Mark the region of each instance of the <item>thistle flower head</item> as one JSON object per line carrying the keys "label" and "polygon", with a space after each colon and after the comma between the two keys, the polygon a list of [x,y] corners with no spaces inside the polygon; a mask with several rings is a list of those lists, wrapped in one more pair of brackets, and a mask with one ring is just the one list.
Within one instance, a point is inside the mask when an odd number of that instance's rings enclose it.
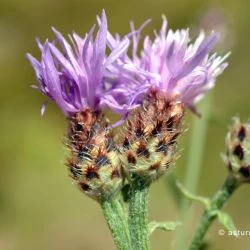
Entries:
{"label": "thistle flower head", "polygon": [[223,157],[227,165],[230,172],[241,180],[245,182],[250,182],[250,123],[242,123],[239,118],[233,118],[233,124],[231,128],[226,137],[226,145],[227,153]]}
{"label": "thistle flower head", "polygon": [[[188,30],[167,31],[167,21],[163,16],[163,23],[159,33],[155,32],[155,37],[153,41],[147,35],[143,42],[143,50],[139,56],[137,52],[139,45],[141,31],[148,21],[137,30],[131,24],[132,32],[126,36],[132,38],[132,57],[125,55],[118,60],[114,66],[113,73],[117,73],[117,85],[121,92],[123,88],[128,93],[127,102],[134,104],[140,103],[141,107],[132,112],[128,119],[126,130],[121,148],[124,153],[122,157],[129,177],[135,175],[139,176],[149,183],[163,175],[166,171],[175,161],[177,157],[177,139],[183,130],[182,123],[185,107],[187,107],[195,111],[195,104],[204,94],[209,89],[214,86],[217,76],[223,72],[228,63],[223,63],[227,55],[222,58],[214,54],[210,57],[209,54],[218,40],[218,35],[213,33],[207,37],[202,32],[194,43],[190,43],[190,39]],[[116,38],[109,35],[108,39],[110,48],[115,47],[121,40],[118,35]]]}
{"label": "thistle flower head", "polygon": [[[42,54],[40,62],[29,54],[27,56],[35,71],[37,80],[40,85],[35,87],[56,103],[67,116],[81,111],[86,108],[90,107],[94,110],[100,110],[106,107],[111,108],[114,112],[124,114],[132,107],[117,101],[110,90],[112,87],[106,87],[105,79],[108,75],[113,63],[121,56],[125,53],[129,45],[129,41],[126,37],[118,43],[111,51],[109,55],[106,54],[107,36],[108,32],[107,27],[107,22],[105,12],[103,11],[100,22],[99,29],[95,38],[93,36],[95,26],[94,25],[84,38],[74,33],[69,37],[71,41],[72,45],[63,37],[63,35],[54,28],[52,28],[56,38],[52,43],[47,40],[43,45],[38,40],[38,45]],[[59,50],[56,45],[57,41],[61,47]]]}
{"label": "thistle flower head", "polygon": [[[182,102],[185,106],[194,110],[196,102],[201,99],[205,92],[214,86],[217,76],[223,72],[227,65],[224,61],[228,55],[221,57],[216,54],[209,56],[209,54],[217,42],[219,37],[215,32],[206,37],[202,31],[194,43],[190,43],[190,38],[188,30],[167,31],[167,22],[164,16],[161,29],[159,33],[155,32],[155,37],[152,41],[147,35],[143,42],[143,50],[139,56],[137,52],[140,40],[140,33],[146,23],[136,31],[132,23],[132,31],[128,36],[132,37],[133,46],[132,51],[132,57],[125,56],[119,65],[119,60],[116,64],[117,69],[122,69],[122,75],[119,80],[122,87],[122,82],[127,82],[126,88],[133,94],[131,98],[135,102],[139,102],[144,98],[143,94],[148,93],[149,89],[153,89],[157,90],[165,95],[166,99],[172,99],[174,96],[178,101]],[[109,45],[113,48],[122,40],[118,37],[114,38],[109,36]]]}
{"label": "thistle flower head", "polygon": [[[100,202],[106,200],[115,195],[120,190],[123,180],[120,161],[118,157],[118,152],[107,124],[103,116],[102,109],[107,107],[120,114],[127,113],[133,106],[117,100],[117,96],[113,94],[115,88],[109,80],[114,62],[126,52],[129,45],[129,39],[125,38],[118,43],[115,47],[111,49],[108,56],[106,52],[108,31],[105,12],[103,11],[101,18],[98,17],[99,23],[99,29],[94,40],[94,25],[84,38],[74,33],[70,36],[71,44],[57,30],[52,28],[56,36],[56,40],[52,42],[47,41],[42,45],[38,40],[38,45],[42,53],[40,62],[29,54],[27,56],[35,71],[37,80],[39,85],[38,89],[57,104],[67,117],[69,124],[69,128],[66,143],[69,153],[66,163],[71,176],[78,187],[86,194],[90,197]],[[55,45],[60,44],[60,49]]]}

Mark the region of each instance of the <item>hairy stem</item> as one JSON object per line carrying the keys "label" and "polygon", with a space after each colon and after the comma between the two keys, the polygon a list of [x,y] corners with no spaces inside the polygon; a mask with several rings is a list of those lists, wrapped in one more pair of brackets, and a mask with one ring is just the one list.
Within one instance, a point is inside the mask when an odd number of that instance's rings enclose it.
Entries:
{"label": "hairy stem", "polygon": [[111,232],[116,246],[118,250],[132,250],[127,218],[126,214],[119,200],[118,199],[110,200],[112,199],[105,201],[101,204],[103,210],[104,216],[106,220]]}
{"label": "hairy stem", "polygon": [[131,184],[129,211],[129,219],[130,233],[132,245],[132,249],[135,250],[147,250],[150,248],[149,243],[148,220],[148,202],[149,186],[142,181],[138,179],[137,179]]}
{"label": "hairy stem", "polygon": [[210,226],[217,216],[216,215],[215,211],[216,211],[220,210],[234,192],[240,185],[240,182],[234,177],[230,175],[226,180],[224,184],[220,190],[216,193],[211,202],[211,205],[209,209],[205,211],[202,217],[198,228],[191,243],[189,250],[198,250],[200,249],[203,242],[204,237]]}

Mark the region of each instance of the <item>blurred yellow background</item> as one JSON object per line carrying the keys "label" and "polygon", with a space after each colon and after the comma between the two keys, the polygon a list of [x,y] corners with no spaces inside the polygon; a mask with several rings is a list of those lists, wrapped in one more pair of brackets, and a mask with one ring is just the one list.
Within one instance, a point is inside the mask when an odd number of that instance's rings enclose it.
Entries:
{"label": "blurred yellow background", "polygon": [[[64,34],[70,33],[73,29],[83,35],[95,21],[95,17],[105,7],[111,32],[117,32],[124,34],[129,31],[129,21],[134,20],[137,27],[147,18],[153,18],[153,21],[146,30],[160,29],[161,21],[161,14],[166,14],[171,29],[190,27],[192,34],[197,34],[197,30],[200,26],[211,29],[217,28],[223,32],[223,42],[217,47],[221,52],[232,51],[229,61],[230,65],[219,79],[213,94],[213,113],[209,123],[209,128],[202,173],[199,183],[199,194],[210,196],[220,187],[226,175],[226,169],[219,154],[224,151],[224,139],[231,116],[239,114],[242,119],[247,119],[250,113],[250,2],[246,0],[199,1],[195,0],[131,0],[124,1],[116,0],[47,0],[43,1],[19,0],[0,0],[0,115],[1,119],[0,154],[0,250],[90,250],[115,249],[98,204],[81,194],[74,186],[68,177],[63,162],[66,153],[62,143],[66,130],[66,122],[64,116],[54,104],[49,104],[44,117],[40,117],[40,109],[45,97],[28,87],[36,82],[33,71],[25,57],[27,51],[39,58],[40,53],[35,43],[35,37],[40,37],[42,41],[53,36],[50,27],[54,26]],[[166,185],[166,179],[163,178],[152,187],[150,203],[150,218],[158,220],[178,220],[180,215],[173,198]],[[250,185],[245,185],[236,192],[224,210],[231,214],[238,229],[250,231]],[[249,249],[250,237],[238,237],[218,236],[219,224],[215,222],[207,236],[214,250],[225,249],[229,250],[242,249]],[[159,250],[168,249],[173,245],[176,234],[158,231],[152,236],[153,249]],[[185,161],[189,145],[189,131],[182,138],[182,156],[173,170],[182,181],[185,170]],[[203,208],[198,204],[192,204],[197,219],[190,226],[194,229]],[[187,127],[190,123],[190,114],[186,122]]]}

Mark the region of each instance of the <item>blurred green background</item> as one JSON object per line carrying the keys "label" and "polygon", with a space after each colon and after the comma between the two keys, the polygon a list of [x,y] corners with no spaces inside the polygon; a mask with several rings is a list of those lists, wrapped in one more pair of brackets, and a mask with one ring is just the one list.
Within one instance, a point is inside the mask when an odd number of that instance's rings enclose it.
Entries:
{"label": "blurred green background", "polygon": [[[74,186],[68,177],[63,162],[66,153],[62,143],[63,137],[66,132],[66,120],[55,104],[50,103],[44,117],[40,116],[41,103],[46,99],[28,86],[35,83],[34,73],[25,57],[25,53],[30,52],[39,58],[40,54],[34,40],[38,35],[42,40],[53,37],[50,27],[54,26],[65,34],[74,30],[83,35],[91,26],[95,20],[95,16],[105,7],[108,18],[110,31],[124,34],[129,31],[129,21],[133,19],[138,27],[146,18],[153,18],[153,21],[146,30],[158,29],[161,24],[161,14],[166,14],[171,28],[190,27],[192,34],[196,35],[199,27],[207,29],[218,29],[223,33],[221,42],[217,49],[224,53],[229,50],[233,51],[229,61],[230,65],[218,81],[213,93],[212,116],[208,123],[208,135],[201,176],[199,183],[199,194],[210,196],[220,187],[226,175],[226,169],[221,160],[220,153],[224,151],[224,139],[230,119],[234,115],[240,115],[242,119],[247,119],[250,114],[250,14],[250,2],[246,0],[201,1],[195,0],[129,0],[125,1],[115,0],[53,0],[38,1],[24,0],[0,0],[0,80],[1,84],[0,99],[1,134],[0,145],[0,250],[69,250],[88,250],[115,249],[98,204],[81,194]],[[178,220],[181,215],[166,184],[166,179],[163,178],[152,187],[150,203],[150,218],[157,220]],[[239,230],[250,230],[250,201],[249,196],[250,186],[246,185],[238,190],[224,210],[231,214]],[[238,237],[218,236],[219,225],[216,221],[206,237],[213,245],[211,249],[220,250],[249,249],[250,237]],[[161,250],[168,249],[175,244],[176,233],[156,232],[153,236],[153,249]],[[189,145],[189,132],[185,132],[181,143],[182,155],[173,171],[182,181],[185,171],[185,166]],[[190,227],[194,229],[203,208],[198,204],[193,204],[192,208],[196,215]],[[189,114],[186,120],[186,127],[191,126],[190,118],[193,114]]]}

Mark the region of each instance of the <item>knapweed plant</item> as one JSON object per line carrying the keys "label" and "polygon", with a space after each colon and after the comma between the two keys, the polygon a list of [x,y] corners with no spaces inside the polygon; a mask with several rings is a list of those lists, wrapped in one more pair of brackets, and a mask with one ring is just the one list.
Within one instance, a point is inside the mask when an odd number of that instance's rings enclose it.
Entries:
{"label": "knapweed plant", "polygon": [[[43,43],[37,42],[42,55],[40,62],[28,53],[27,57],[35,71],[38,84],[36,88],[59,106],[68,121],[68,130],[65,144],[68,150],[68,155],[65,163],[71,177],[82,192],[99,203],[109,226],[117,249],[126,250],[143,250],[150,249],[150,234],[157,228],[173,231],[179,222],[148,222],[148,196],[151,185],[170,170],[179,156],[177,142],[185,129],[183,121],[187,110],[191,110],[197,117],[201,115],[196,108],[196,104],[215,83],[218,76],[223,72],[227,65],[225,61],[228,55],[221,57],[216,54],[210,54],[219,39],[218,34],[212,33],[207,36],[202,32],[194,42],[191,41],[188,30],[168,30],[165,16],[159,32],[155,32],[153,40],[147,35],[141,42],[141,33],[148,20],[137,30],[131,23],[131,32],[123,37],[117,34],[113,35],[108,31],[106,15],[103,10],[101,17],[97,17],[97,22],[83,38],[74,32],[67,40],[54,27],[55,40],[51,42],[47,40]],[[218,218],[221,223],[229,229],[234,227],[229,215],[219,211],[233,192],[242,184],[250,181],[250,158],[249,154],[250,136],[250,125],[242,123],[236,118],[233,127],[226,139],[226,153],[224,157],[229,173],[224,185],[212,199],[198,197],[188,192],[182,185],[178,184],[181,191],[188,199],[204,202],[205,211],[189,249],[196,250],[201,248],[206,233],[213,220]],[[114,124],[110,124],[104,113],[105,109],[120,115],[120,120]],[[119,127],[117,133],[113,132],[114,127]],[[42,113],[46,110],[43,104]]]}

